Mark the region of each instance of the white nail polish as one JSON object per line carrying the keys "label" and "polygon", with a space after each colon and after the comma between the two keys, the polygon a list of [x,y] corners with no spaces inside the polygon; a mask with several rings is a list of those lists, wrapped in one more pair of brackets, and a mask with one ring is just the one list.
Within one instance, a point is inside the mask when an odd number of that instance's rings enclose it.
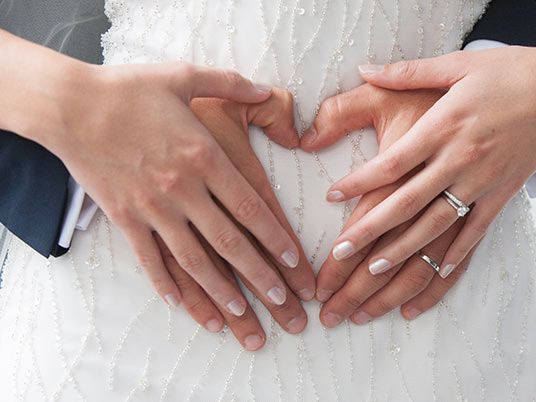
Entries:
{"label": "white nail polish", "polygon": [[327,201],[332,202],[338,202],[344,200],[345,196],[344,195],[341,191],[336,190],[334,191],[330,191],[328,192],[326,197]]}
{"label": "white nail polish", "polygon": [[268,85],[264,84],[257,83],[253,83],[254,87],[260,91],[267,93],[271,91],[272,89],[272,87]]}
{"label": "white nail polish", "polygon": [[439,273],[440,275],[443,279],[447,278],[452,272],[455,268],[457,266],[454,264],[449,264],[440,269]]}
{"label": "white nail polish", "polygon": [[375,74],[383,72],[385,70],[385,66],[383,65],[372,64],[369,64],[365,65],[359,65],[358,68],[361,74]]}
{"label": "white nail polish", "polygon": [[286,301],[286,297],[285,293],[282,289],[277,287],[274,287],[268,291],[267,294],[268,299],[277,305],[281,305]]}
{"label": "white nail polish", "polygon": [[351,256],[355,253],[355,248],[353,244],[349,241],[345,241],[335,246],[332,253],[334,258],[338,261],[345,259]]}
{"label": "white nail polish", "polygon": [[299,261],[299,257],[293,252],[289,250],[286,250],[281,256],[282,259],[288,267],[293,268],[297,266]]}
{"label": "white nail polish", "polygon": [[389,261],[385,259],[379,259],[369,265],[369,270],[372,275],[375,275],[380,274],[386,271],[392,267],[392,263]]}
{"label": "white nail polish", "polygon": [[165,296],[165,300],[166,300],[168,304],[175,308],[179,307],[180,303],[178,299],[173,294],[169,294]]}
{"label": "white nail polish", "polygon": [[235,300],[227,304],[227,308],[233,315],[238,316],[242,316],[245,312],[246,308],[239,301]]}
{"label": "white nail polish", "polygon": [[219,321],[216,319],[210,319],[206,324],[206,328],[210,331],[215,333],[220,331],[221,326]]}

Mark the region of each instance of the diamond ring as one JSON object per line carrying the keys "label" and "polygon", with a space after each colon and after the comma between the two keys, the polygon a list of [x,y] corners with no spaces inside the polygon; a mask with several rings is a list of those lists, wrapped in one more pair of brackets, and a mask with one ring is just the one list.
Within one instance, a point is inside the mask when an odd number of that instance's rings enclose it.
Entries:
{"label": "diamond ring", "polygon": [[459,217],[464,217],[470,210],[470,209],[467,205],[452,194],[446,190],[444,190],[442,194],[444,199],[455,209]]}

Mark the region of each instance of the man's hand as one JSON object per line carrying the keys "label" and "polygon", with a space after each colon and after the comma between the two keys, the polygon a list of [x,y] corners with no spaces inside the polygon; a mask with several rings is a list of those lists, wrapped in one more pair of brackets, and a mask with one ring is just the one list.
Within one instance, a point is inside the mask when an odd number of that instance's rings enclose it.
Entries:
{"label": "man's hand", "polygon": [[[408,319],[412,319],[436,304],[458,279],[470,260],[470,255],[447,280],[435,274],[433,268],[417,256],[412,256],[387,272],[379,275],[373,275],[368,268],[371,257],[400,237],[410,227],[411,221],[393,229],[378,240],[372,242],[352,257],[338,261],[330,254],[319,272],[317,283],[317,298],[325,303],[320,313],[320,320],[328,327],[334,327],[349,316],[355,324],[363,324],[392,310],[402,304],[401,313]],[[304,150],[315,151],[333,143],[347,132],[363,127],[373,125],[377,131],[380,153],[384,152],[410,129],[413,124],[445,93],[441,90],[428,90],[399,92],[386,90],[366,84],[324,102],[312,127],[302,139],[301,146]],[[354,224],[394,192],[422,168],[419,167],[398,181],[363,195],[343,230]],[[454,238],[463,226],[461,219],[450,230],[424,248],[423,252],[436,261],[440,261]]]}

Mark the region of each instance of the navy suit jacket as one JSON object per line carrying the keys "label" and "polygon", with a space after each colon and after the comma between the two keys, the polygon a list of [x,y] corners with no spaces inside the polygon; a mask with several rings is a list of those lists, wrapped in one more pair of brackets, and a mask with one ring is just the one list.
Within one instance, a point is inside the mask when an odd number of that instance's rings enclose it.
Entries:
{"label": "navy suit jacket", "polygon": [[[69,174],[62,162],[40,145],[9,132],[0,130],[0,221],[12,232],[44,256],[60,255],[66,251],[57,244],[65,207]],[[512,45],[536,46],[536,0],[493,0],[483,17],[476,25],[464,43],[479,39],[487,39],[500,41]]]}

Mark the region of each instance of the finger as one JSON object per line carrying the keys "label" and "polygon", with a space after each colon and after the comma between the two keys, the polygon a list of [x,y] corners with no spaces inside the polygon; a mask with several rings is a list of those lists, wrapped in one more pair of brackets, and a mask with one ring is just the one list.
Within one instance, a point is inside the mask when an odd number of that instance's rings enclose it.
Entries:
{"label": "finger", "polygon": [[151,230],[145,227],[139,226],[127,226],[123,225],[121,228],[132,248],[140,265],[148,277],[153,287],[161,298],[174,308],[178,307],[182,299],[181,294],[175,282],[168,271],[164,263],[160,250]]}
{"label": "finger", "polygon": [[[187,208],[186,212],[192,223],[218,254],[234,267],[258,289],[264,300],[277,305],[282,305],[286,299],[286,288],[283,281],[273,271],[246,237],[215,203],[199,200],[195,208]],[[216,284],[215,278],[206,278]],[[212,292],[207,292],[212,296]]]}
{"label": "finger", "polygon": [[359,70],[363,79],[372,84],[380,87],[398,90],[416,89],[423,88],[449,88],[468,74],[469,60],[470,56],[465,52],[460,51],[438,57],[425,59],[407,61],[403,61],[388,65],[363,65],[359,66]]}
{"label": "finger", "polygon": [[[352,314],[351,319],[354,323],[361,325],[385,314],[393,310],[425,290],[436,275],[436,270],[420,257],[415,255],[403,263],[402,267],[389,283],[388,283],[368,299]],[[460,219],[445,233],[439,238],[427,245],[422,251],[427,256],[437,263],[439,262],[453,240],[459,232],[464,222]]]}
{"label": "finger", "polygon": [[418,173],[401,187],[373,209],[358,222],[351,226],[336,240],[333,255],[338,261],[349,257],[372,241],[388,231],[415,216],[451,183],[452,174],[443,172],[440,167],[430,165]]}
{"label": "finger", "polygon": [[[384,151],[331,186],[327,195],[327,201],[344,201],[369,192],[396,181],[413,169],[420,165],[433,155],[446,140],[450,132],[457,129],[456,125],[445,125],[444,113],[441,111],[443,102],[448,98],[448,94],[442,98],[421,117],[404,136],[391,145]],[[452,165],[452,161],[448,161],[444,166]]]}
{"label": "finger", "polygon": [[247,105],[247,109],[246,117],[249,124],[263,128],[266,135],[271,139],[277,143],[288,148],[296,148],[299,144],[299,136],[295,127],[294,114],[294,99],[292,95],[289,91],[277,88],[273,88],[271,97],[265,102],[258,104],[251,104]]}
{"label": "finger", "polygon": [[[242,345],[246,349],[252,351],[258,350],[266,343],[266,335],[259,321],[257,315],[248,302],[245,311],[241,316],[237,316],[228,312],[215,303],[223,316],[234,336]],[[242,293],[237,280],[227,263],[222,259],[201,235],[195,228],[194,230],[204,248],[216,267],[238,291]]]}
{"label": "finger", "polygon": [[211,171],[214,174],[204,177],[211,193],[218,199],[237,221],[250,231],[269,252],[282,264],[290,268],[295,268],[299,261],[299,254],[297,246],[272,213],[264,201],[237,170],[233,164],[226,158],[222,158],[217,169]]}
{"label": "finger", "polygon": [[446,279],[436,274],[425,290],[401,306],[401,313],[406,319],[411,320],[428,310],[438,303],[454,285],[465,271],[470,261],[480,242],[479,242],[466,257],[452,272]]}
{"label": "finger", "polygon": [[371,263],[369,268],[373,274],[379,273],[383,270],[405,261],[446,231],[459,219],[457,212],[442,197],[438,197],[426,210],[420,218],[401,236],[385,248],[381,250],[370,258]]}
{"label": "finger", "polygon": [[241,75],[237,71],[210,68],[185,63],[180,66],[183,80],[181,82],[182,87],[178,89],[183,93],[185,91],[190,95],[190,99],[197,97],[216,97],[246,103],[252,103],[261,102],[267,99],[270,95],[272,89],[271,86],[262,84],[255,84]]}
{"label": "finger", "polygon": [[301,139],[300,144],[301,148],[307,151],[315,151],[326,147],[334,143],[345,134],[359,128],[365,127],[373,124],[374,120],[375,102],[376,98],[374,95],[378,91],[373,91],[371,85],[362,85],[342,94],[329,98],[323,102],[316,118],[313,124],[304,134]]}
{"label": "finger", "polygon": [[162,225],[158,228],[158,232],[170,250],[177,262],[204,290],[208,294],[221,306],[231,313],[238,316],[243,314],[246,307],[246,302],[241,292],[237,291],[227,279],[216,268],[197,238],[187,224],[182,222],[175,222],[170,226],[168,221],[168,225]]}
{"label": "finger", "polygon": [[449,248],[441,263],[440,274],[443,278],[448,277],[450,273],[454,270],[457,265],[461,263],[475,246],[485,235],[489,227],[506,203],[499,201],[491,196],[489,197],[482,197],[473,208],[463,228],[458,236]]}
{"label": "finger", "polygon": [[161,252],[163,259],[168,271],[173,278],[182,295],[182,304],[193,318],[201,325],[211,332],[218,332],[223,329],[224,319],[219,310],[193,278],[184,271],[179,265],[169,249],[159,235],[155,233],[154,235]]}
{"label": "finger", "polygon": [[[389,282],[399,269],[401,265],[394,267],[390,270],[378,275],[372,275],[368,269],[368,259],[366,259],[355,268],[351,275],[340,290],[333,294],[331,298],[324,304],[320,312],[320,319],[324,326],[331,328],[337,325],[354,312],[370,297]],[[375,251],[390,243],[406,229],[406,225],[401,225],[378,240],[373,249]]]}

